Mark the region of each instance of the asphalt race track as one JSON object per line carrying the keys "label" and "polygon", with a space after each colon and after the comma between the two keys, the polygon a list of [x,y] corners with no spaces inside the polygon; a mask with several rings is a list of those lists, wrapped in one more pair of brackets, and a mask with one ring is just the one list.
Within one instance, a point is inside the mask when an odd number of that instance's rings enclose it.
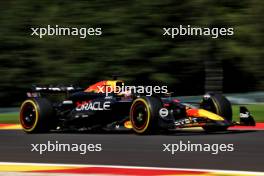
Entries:
{"label": "asphalt race track", "polygon": [[[141,136],[129,133],[107,134],[71,133],[27,134],[19,130],[0,130],[0,162],[26,162],[49,163],[91,164],[116,165],[143,166],[175,167],[180,168],[218,169],[233,170],[264,171],[264,131],[231,131],[227,133],[209,134],[199,131],[193,131],[179,132],[163,135]],[[46,143],[49,141],[72,144],[74,143],[81,144],[98,143],[102,144],[103,151],[99,152],[89,152],[85,155],[81,155],[77,152],[49,152],[41,155],[37,152],[31,152],[31,144],[42,143]],[[203,144],[207,143],[211,144],[215,143],[234,144],[235,151],[231,152],[221,152],[216,155],[206,152],[178,152],[174,155],[168,152],[164,152],[163,144],[170,144],[179,143],[180,139],[184,142],[199,143]]]}

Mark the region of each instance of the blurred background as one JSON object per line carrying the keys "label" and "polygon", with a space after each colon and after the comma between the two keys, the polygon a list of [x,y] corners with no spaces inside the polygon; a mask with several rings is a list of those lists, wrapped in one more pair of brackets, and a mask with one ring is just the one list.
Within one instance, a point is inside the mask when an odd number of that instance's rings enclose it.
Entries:
{"label": "blurred background", "polygon": [[[90,84],[102,79],[109,79],[114,74],[120,74],[122,79],[132,83],[151,85],[168,85],[171,91],[180,96],[189,95],[200,95],[208,91],[216,91],[226,93],[260,92],[264,90],[264,64],[263,60],[264,54],[263,46],[264,34],[264,0],[223,0],[219,1],[205,0],[188,0],[184,1],[166,0],[117,0],[113,1],[103,0],[91,0],[87,1],[81,0],[70,1],[60,0],[55,1],[51,0],[40,1],[32,0],[9,0],[0,2],[0,106],[18,106],[25,97],[26,90],[34,84],[76,84],[82,86]],[[180,36],[173,39],[162,36],[164,27],[177,27],[181,24],[202,27],[234,27],[234,35],[213,39],[209,36]],[[55,26],[56,24],[62,27],[101,27],[103,32],[102,36],[92,37],[81,39],[75,36],[45,36],[41,39],[35,36],[31,36],[31,27],[47,27],[47,25]]]}

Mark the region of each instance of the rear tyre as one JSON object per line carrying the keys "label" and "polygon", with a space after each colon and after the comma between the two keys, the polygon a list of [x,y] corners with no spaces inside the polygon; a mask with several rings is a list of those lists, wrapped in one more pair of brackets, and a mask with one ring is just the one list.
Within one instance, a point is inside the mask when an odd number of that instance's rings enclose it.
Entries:
{"label": "rear tyre", "polygon": [[143,97],[135,99],[131,106],[130,111],[130,119],[132,126],[133,130],[138,134],[152,134],[159,131],[159,125],[158,121],[160,116],[159,115],[159,111],[162,107],[162,103],[160,99],[156,97]]}
{"label": "rear tyre", "polygon": [[51,102],[44,98],[36,98],[34,99],[29,99],[24,101],[21,106],[20,113],[20,123],[23,129],[26,133],[35,133],[48,132],[51,128],[51,119],[54,113],[53,112],[53,108]]}
{"label": "rear tyre", "polygon": [[[232,109],[231,104],[228,99],[224,96],[220,94],[208,93],[210,94],[205,95],[201,103],[200,104],[200,108],[204,109],[219,115],[225,119],[228,123],[231,123],[232,121]],[[204,126],[203,129],[208,132],[223,131],[227,130],[228,126],[229,127],[228,125],[222,126],[216,126],[218,125],[213,126],[209,125],[211,126]]]}

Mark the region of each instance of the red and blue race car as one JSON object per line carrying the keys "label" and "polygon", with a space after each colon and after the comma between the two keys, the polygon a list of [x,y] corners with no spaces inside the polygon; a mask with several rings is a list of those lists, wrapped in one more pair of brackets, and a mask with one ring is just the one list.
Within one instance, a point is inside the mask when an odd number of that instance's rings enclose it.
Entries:
{"label": "red and blue race car", "polygon": [[166,95],[161,96],[157,95],[147,96],[143,94],[137,94],[129,92],[121,92],[115,93],[117,88],[125,83],[121,80],[108,80],[101,81],[84,89],[71,86],[34,86],[27,94],[28,98],[22,103],[20,113],[20,122],[25,133],[36,133],[52,131],[83,130],[114,130],[131,129],[138,134],[150,134],[179,128],[202,127],[206,132],[222,131],[227,130],[229,126],[238,125],[255,125],[255,121],[246,107],[240,107],[240,122],[232,122],[232,112],[231,103],[223,95],[211,93],[205,94],[199,103],[181,102],[176,98]]}

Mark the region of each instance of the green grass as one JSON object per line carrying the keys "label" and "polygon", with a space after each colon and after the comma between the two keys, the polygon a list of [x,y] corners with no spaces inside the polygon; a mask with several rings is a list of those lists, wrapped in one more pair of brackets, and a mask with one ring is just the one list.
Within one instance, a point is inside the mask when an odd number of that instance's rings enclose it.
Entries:
{"label": "green grass", "polygon": [[12,113],[14,112],[10,113],[0,113],[0,123],[9,123],[14,124],[19,123],[19,113],[17,112]]}
{"label": "green grass", "polygon": [[[246,105],[246,106],[250,111],[254,118],[255,118],[256,122],[264,122],[264,104],[258,104],[256,105]],[[11,113],[0,113],[0,123],[10,123],[14,124],[15,123],[19,123],[19,113],[17,112],[13,112]],[[235,121],[239,121],[239,107],[238,105],[234,105],[233,108],[233,120]]]}
{"label": "green grass", "polygon": [[[256,122],[264,122],[264,104],[256,104],[252,105],[246,105],[246,106],[249,110],[251,113],[251,114],[254,118]],[[233,119],[236,121],[240,120],[239,119],[239,107],[238,105],[234,105],[233,108]]]}

